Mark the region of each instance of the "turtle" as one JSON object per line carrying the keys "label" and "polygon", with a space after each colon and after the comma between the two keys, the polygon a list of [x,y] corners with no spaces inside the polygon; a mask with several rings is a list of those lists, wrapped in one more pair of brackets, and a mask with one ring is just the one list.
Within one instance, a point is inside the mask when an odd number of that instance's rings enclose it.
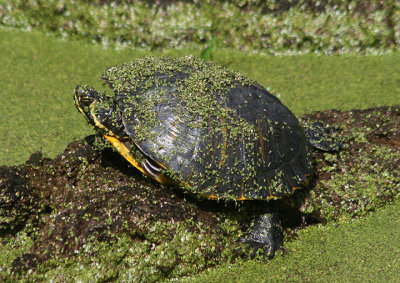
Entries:
{"label": "turtle", "polygon": [[[293,113],[276,97],[255,81],[248,78],[240,72],[227,69],[214,63],[191,56],[176,58],[147,56],[126,63],[110,67],[102,75],[103,83],[109,87],[99,91],[87,85],[78,85],[74,92],[75,105],[88,121],[130,163],[144,174],[160,183],[181,187],[186,191],[211,199],[243,201],[264,200],[267,207],[270,200],[283,198],[292,194],[295,190],[306,186],[312,175],[313,165],[310,145],[326,150],[337,148],[335,143],[325,142],[323,129],[305,131]],[[239,240],[252,248],[252,257],[259,253],[266,258],[273,258],[276,251],[283,250],[283,232],[276,212],[271,210],[255,218],[254,225]]]}

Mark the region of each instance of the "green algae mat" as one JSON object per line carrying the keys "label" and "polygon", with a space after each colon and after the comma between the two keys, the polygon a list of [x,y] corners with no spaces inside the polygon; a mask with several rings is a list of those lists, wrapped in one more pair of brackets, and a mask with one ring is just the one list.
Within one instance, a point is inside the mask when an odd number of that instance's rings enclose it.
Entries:
{"label": "green algae mat", "polygon": [[[239,213],[218,211],[220,204],[205,204],[189,196],[157,186],[125,164],[109,149],[96,148],[92,138],[70,143],[92,134],[92,130],[74,108],[72,96],[76,85],[83,82],[100,87],[99,76],[105,68],[149,53],[146,52],[109,51],[79,42],[65,42],[38,34],[2,30],[0,36],[1,45],[6,52],[1,55],[2,96],[0,130],[3,137],[0,148],[0,165],[10,165],[24,163],[31,154],[39,150],[53,159],[44,158],[38,153],[32,156],[27,164],[19,167],[1,167],[1,242],[3,254],[0,264],[1,280],[29,279],[62,281],[75,280],[156,280],[192,275],[222,264],[220,268],[205,273],[199,280],[251,280],[329,280],[395,280],[399,266],[399,240],[396,232],[399,226],[399,204],[386,205],[399,197],[399,108],[393,107],[349,112],[325,111],[303,116],[303,120],[321,120],[327,125],[334,125],[342,133],[347,147],[339,154],[314,153],[318,175],[313,191],[302,190],[294,199],[301,199],[299,203],[291,203],[296,217],[295,223],[285,222],[288,253],[269,262],[241,260],[243,252],[234,241],[244,230],[243,207]],[[213,56],[219,64],[241,71],[271,90],[298,115],[333,108],[346,110],[399,104],[399,55],[318,57],[312,55],[292,57],[263,57],[225,51]],[[165,51],[170,56],[189,54],[200,55],[199,50]],[[312,223],[316,224],[296,232],[300,226]]]}

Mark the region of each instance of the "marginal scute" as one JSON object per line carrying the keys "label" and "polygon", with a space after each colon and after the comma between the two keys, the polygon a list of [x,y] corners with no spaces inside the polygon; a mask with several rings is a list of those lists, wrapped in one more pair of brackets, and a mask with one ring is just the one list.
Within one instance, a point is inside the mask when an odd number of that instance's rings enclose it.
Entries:
{"label": "marginal scute", "polygon": [[244,199],[267,199],[283,197],[292,193],[294,188],[301,187],[311,170],[311,164],[308,147],[303,130],[295,116],[274,96],[257,83],[247,78],[242,74],[193,57],[171,58],[144,57],[122,65],[112,67],[105,71],[103,78],[114,91],[106,100],[117,104],[125,132],[134,144],[145,157],[165,166],[164,175],[183,185],[185,189],[213,198]]}

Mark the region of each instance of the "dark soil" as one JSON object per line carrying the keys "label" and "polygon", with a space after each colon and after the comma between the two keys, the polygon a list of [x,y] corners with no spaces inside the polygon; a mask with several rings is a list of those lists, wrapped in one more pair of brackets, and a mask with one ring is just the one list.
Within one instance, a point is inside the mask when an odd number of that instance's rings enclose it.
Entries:
{"label": "dark soil", "polygon": [[[43,158],[41,153],[34,153],[24,165],[0,168],[0,236],[3,244],[23,233],[34,242],[28,251],[15,258],[7,269],[15,277],[27,278],[27,274],[41,266],[45,272],[71,260],[87,265],[101,263],[104,269],[111,269],[100,280],[112,280],[121,277],[124,272],[132,272],[136,280],[154,280],[194,273],[224,261],[232,261],[246,253],[235,240],[246,230],[253,215],[262,212],[267,203],[260,201],[248,201],[242,204],[206,200],[187,194],[174,187],[164,187],[144,176],[110,148],[99,149],[96,145],[98,137],[90,136],[85,139],[70,143],[62,154],[54,159]],[[308,189],[297,190],[292,197],[269,203],[281,211],[283,224],[288,236],[295,235],[295,230],[308,224],[332,221],[363,215],[389,202],[400,193],[400,106],[343,112],[333,110],[309,114],[302,119],[310,122],[321,121],[343,144],[343,148],[338,152],[329,153],[315,150],[315,175]],[[104,263],[104,253],[116,247],[120,247],[115,258],[108,256],[109,263]],[[137,265],[133,272],[132,265]]]}

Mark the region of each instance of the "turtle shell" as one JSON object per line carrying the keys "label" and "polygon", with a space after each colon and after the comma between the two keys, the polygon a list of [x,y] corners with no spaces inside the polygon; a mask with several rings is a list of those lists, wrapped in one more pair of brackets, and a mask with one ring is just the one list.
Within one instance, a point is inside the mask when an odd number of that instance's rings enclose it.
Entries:
{"label": "turtle shell", "polygon": [[176,59],[168,58],[145,57],[125,64],[109,68],[103,75],[103,79],[113,89],[125,130],[133,144],[132,150],[139,150],[154,166],[162,168],[164,175],[184,185],[186,189],[211,197],[218,197],[234,199],[265,199],[278,198],[292,193],[294,189],[301,187],[306,181],[311,169],[308,145],[302,128],[293,113],[276,98],[261,86],[238,72],[228,70],[215,64],[191,57],[185,57]]}

